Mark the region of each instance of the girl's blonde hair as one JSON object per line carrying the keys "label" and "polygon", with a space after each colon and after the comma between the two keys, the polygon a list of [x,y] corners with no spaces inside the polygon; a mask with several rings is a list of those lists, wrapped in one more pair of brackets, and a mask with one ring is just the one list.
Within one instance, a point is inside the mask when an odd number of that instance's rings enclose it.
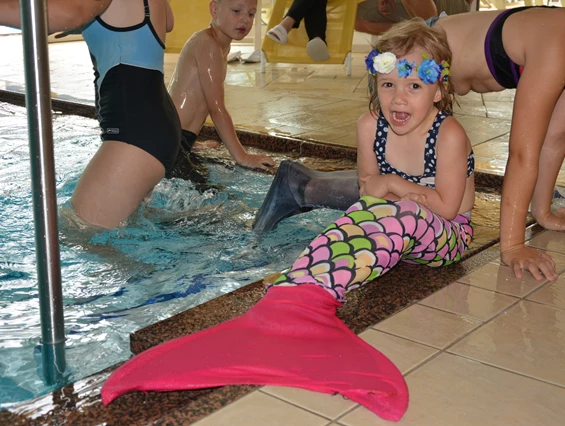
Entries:
{"label": "girl's blonde hair", "polygon": [[[446,35],[444,30],[438,27],[428,27],[422,18],[413,18],[396,24],[383,34],[379,36],[378,41],[374,48],[381,52],[392,52],[398,57],[404,56],[417,49],[423,50],[429,58],[434,60],[439,64],[444,60],[451,64],[452,54],[448,44]],[[455,92],[449,75],[447,81],[438,80],[441,94],[441,100],[434,105],[440,110],[452,114],[455,97]],[[372,92],[370,98],[370,109],[377,110],[380,106],[377,91],[377,75],[370,75],[373,85]]]}

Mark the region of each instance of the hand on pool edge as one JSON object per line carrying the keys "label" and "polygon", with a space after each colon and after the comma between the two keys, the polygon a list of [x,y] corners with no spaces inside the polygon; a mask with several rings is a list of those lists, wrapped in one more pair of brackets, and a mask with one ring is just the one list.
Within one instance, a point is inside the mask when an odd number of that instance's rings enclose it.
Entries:
{"label": "hand on pool edge", "polygon": [[546,278],[550,281],[554,281],[558,276],[556,269],[556,263],[547,253],[521,244],[501,252],[501,261],[512,269],[516,278],[523,279],[523,270],[527,270],[533,275],[536,280],[540,281]]}

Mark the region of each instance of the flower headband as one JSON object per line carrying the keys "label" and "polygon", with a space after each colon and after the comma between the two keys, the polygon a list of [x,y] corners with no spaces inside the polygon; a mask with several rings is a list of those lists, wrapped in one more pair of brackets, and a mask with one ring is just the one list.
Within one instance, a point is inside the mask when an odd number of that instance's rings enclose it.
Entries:
{"label": "flower headband", "polygon": [[422,54],[422,63],[418,65],[414,62],[410,63],[405,59],[400,59],[396,65],[397,58],[395,54],[391,52],[380,53],[377,49],[373,49],[366,58],[365,61],[368,72],[372,75],[376,75],[376,73],[388,74],[396,68],[398,71],[398,76],[406,78],[411,75],[414,70],[420,79],[426,84],[434,84],[441,78],[442,82],[447,82],[450,74],[449,63],[444,60],[439,64],[432,59],[428,58],[426,53]]}

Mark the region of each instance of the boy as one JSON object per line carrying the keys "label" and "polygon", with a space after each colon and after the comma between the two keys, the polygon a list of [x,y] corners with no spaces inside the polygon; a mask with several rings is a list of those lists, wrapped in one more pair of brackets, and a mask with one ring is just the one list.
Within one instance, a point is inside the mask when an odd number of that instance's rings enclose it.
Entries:
{"label": "boy", "polygon": [[238,164],[245,167],[267,170],[276,163],[268,156],[247,153],[239,141],[230,115],[225,107],[223,83],[227,72],[227,58],[232,40],[241,40],[250,32],[257,9],[257,0],[210,0],[211,23],[209,28],[196,32],[186,43],[181,52],[168,89],[180,117],[182,129],[182,145],[184,149],[190,151],[208,115],[212,118],[217,131],[222,141]]}

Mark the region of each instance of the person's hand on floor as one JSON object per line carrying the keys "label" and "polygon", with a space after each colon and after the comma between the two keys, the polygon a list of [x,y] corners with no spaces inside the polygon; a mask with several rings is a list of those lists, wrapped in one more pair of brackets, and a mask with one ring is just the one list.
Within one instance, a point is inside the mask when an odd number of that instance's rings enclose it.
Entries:
{"label": "person's hand on floor", "polygon": [[547,214],[540,216],[534,214],[535,221],[544,228],[550,230],[561,231],[565,231],[565,208],[560,208],[554,212],[548,212]]}
{"label": "person's hand on floor", "polygon": [[270,157],[265,155],[259,154],[250,154],[248,153],[237,163],[243,167],[260,169],[264,170],[268,170],[274,166],[275,164],[274,160]]}
{"label": "person's hand on floor", "polygon": [[501,254],[502,261],[514,271],[516,278],[521,279],[523,276],[523,270],[527,270],[533,275],[535,279],[539,281],[544,279],[544,277],[553,282],[558,276],[556,269],[556,263],[549,255],[542,251],[533,248],[520,245],[504,251]]}

